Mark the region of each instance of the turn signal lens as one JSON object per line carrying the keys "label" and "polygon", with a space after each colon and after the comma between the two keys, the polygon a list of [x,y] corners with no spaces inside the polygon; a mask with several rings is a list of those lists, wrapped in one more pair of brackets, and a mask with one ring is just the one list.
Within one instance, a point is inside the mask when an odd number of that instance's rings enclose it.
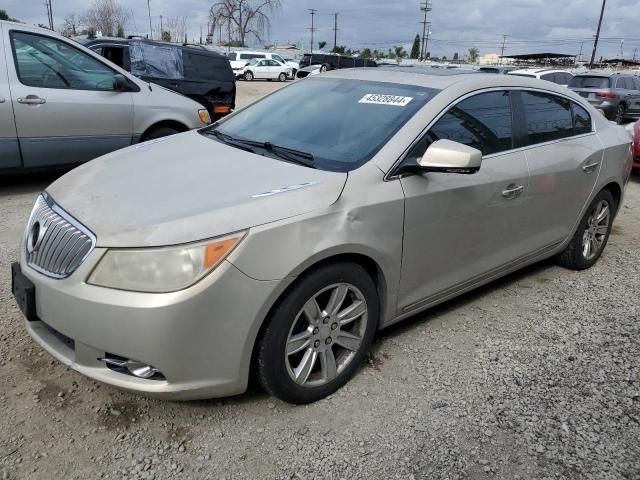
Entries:
{"label": "turn signal lens", "polygon": [[207,125],[211,123],[211,119],[209,114],[207,110],[205,109],[199,109],[198,112],[199,117],[202,122]]}
{"label": "turn signal lens", "polygon": [[195,244],[146,249],[116,249],[108,250],[89,277],[87,283],[104,287],[130,291],[153,293],[166,293],[182,290],[195,284],[215,269],[231,252],[244,237],[244,233],[238,233],[221,238]]}
{"label": "turn signal lens", "polygon": [[230,107],[226,105],[218,105],[214,106],[214,113],[219,114],[226,114],[230,113]]}

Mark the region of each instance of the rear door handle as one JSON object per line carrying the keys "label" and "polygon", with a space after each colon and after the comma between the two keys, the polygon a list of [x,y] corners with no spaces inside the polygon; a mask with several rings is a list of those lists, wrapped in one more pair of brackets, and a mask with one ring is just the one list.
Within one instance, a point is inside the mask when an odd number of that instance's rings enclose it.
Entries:
{"label": "rear door handle", "polygon": [[513,199],[519,196],[523,193],[524,190],[524,186],[520,185],[512,184],[507,187],[507,190],[502,191],[502,196],[507,199]]}
{"label": "rear door handle", "polygon": [[582,168],[585,173],[590,173],[594,172],[599,165],[599,161],[595,163],[583,166]]}
{"label": "rear door handle", "polygon": [[36,95],[28,95],[25,97],[20,97],[17,99],[18,103],[29,105],[38,105],[45,104],[47,101],[43,98],[39,97]]}

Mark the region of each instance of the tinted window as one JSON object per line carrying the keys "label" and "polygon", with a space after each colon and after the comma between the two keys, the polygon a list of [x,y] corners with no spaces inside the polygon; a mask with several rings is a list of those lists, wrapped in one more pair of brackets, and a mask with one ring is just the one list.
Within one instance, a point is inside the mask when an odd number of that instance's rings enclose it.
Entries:
{"label": "tinted window", "polygon": [[125,62],[125,48],[121,46],[105,46],[102,50],[102,56],[120,67],[128,70],[128,66]]}
{"label": "tinted window", "polygon": [[555,73],[547,73],[549,74],[545,74],[540,77],[543,81],[544,80],[552,82],[557,83]]}
{"label": "tinted window", "polygon": [[236,61],[237,59],[237,54],[234,52],[232,52],[228,54],[227,57],[229,60]]}
{"label": "tinted window", "polygon": [[224,58],[213,55],[199,54],[186,49],[183,51],[184,73],[185,78],[192,78],[219,81],[221,80],[232,81],[234,75],[230,69],[229,64]]}
{"label": "tinted window", "polygon": [[[517,73],[509,73],[509,75],[525,77],[532,78],[536,78],[535,75],[531,74]],[[496,73],[498,73],[497,71]]]}
{"label": "tinted window", "polygon": [[244,60],[245,59],[264,58],[265,58],[265,55],[263,54],[258,54],[242,53],[241,55],[240,53],[240,58]]}
{"label": "tinted window", "polygon": [[[350,171],[369,161],[372,156],[438,91],[416,86],[389,83],[316,77],[297,82],[268,96],[224,121],[215,129],[232,137],[262,142],[310,153],[314,156],[314,165],[323,170],[340,171]],[[323,99],[317,102],[309,102],[310,98]],[[267,157],[264,161],[275,161]]]}
{"label": "tinted window", "polygon": [[609,77],[593,76],[575,76],[569,84],[569,87],[574,88],[588,88],[599,89],[610,88]]}
{"label": "tinted window", "polygon": [[471,97],[459,103],[451,109],[429,130],[429,143],[437,140],[446,139],[467,145],[482,151],[483,155],[487,155],[513,149],[512,118],[510,97],[508,92],[488,92]]}
{"label": "tinted window", "polygon": [[45,88],[91,90],[114,90],[114,72],[104,64],[85,53],[59,40],[49,37],[19,32],[11,32],[12,46],[16,61],[16,67],[19,79],[25,85]]}
{"label": "tinted window", "polygon": [[573,121],[570,101],[561,97],[543,93],[525,91],[520,94],[524,105],[527,131],[529,139],[529,144],[536,144],[565,138],[573,135]]}
{"label": "tinted window", "polygon": [[574,125],[574,129],[575,135],[578,135],[592,132],[592,127],[591,118],[588,112],[582,107],[575,103],[572,103],[573,111]]}
{"label": "tinted window", "polygon": [[274,54],[273,53],[272,58],[282,63],[284,63],[285,62],[283,58],[278,55]]}
{"label": "tinted window", "polygon": [[640,79],[636,77],[633,77],[634,89],[636,90],[640,90]]}
{"label": "tinted window", "polygon": [[570,73],[562,72],[555,74],[557,75],[559,79],[559,83],[563,85],[568,85],[571,81],[573,77]]}
{"label": "tinted window", "polygon": [[499,70],[495,68],[480,68],[480,71],[483,73],[495,73],[495,74],[499,73]]}

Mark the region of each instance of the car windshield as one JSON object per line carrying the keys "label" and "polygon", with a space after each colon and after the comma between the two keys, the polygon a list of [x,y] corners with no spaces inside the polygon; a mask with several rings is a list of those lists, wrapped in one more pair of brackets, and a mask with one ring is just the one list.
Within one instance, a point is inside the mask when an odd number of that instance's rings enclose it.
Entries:
{"label": "car windshield", "polygon": [[201,131],[205,134],[215,132],[217,137],[225,136],[236,140],[263,143],[304,153],[313,160],[313,167],[325,170],[345,172],[353,170],[370,160],[377,151],[438,91],[418,86],[345,79],[319,78],[304,80],[278,91],[220,123]]}
{"label": "car windshield", "polygon": [[569,88],[610,88],[609,77],[592,76],[575,76],[569,84]]}

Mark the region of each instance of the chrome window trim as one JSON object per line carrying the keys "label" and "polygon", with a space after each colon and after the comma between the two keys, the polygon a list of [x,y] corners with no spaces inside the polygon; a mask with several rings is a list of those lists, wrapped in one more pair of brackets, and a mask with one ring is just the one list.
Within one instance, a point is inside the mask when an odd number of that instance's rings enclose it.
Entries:
{"label": "chrome window trim", "polygon": [[594,118],[587,108],[576,99],[564,94],[541,88],[529,87],[512,86],[510,87],[493,87],[476,90],[469,92],[450,103],[440,112],[431,121],[409,145],[391,167],[385,174],[383,180],[388,181],[396,179],[401,175],[392,174],[401,164],[406,158],[411,149],[424,137],[433,126],[437,122],[452,108],[466,99],[476,95],[498,91],[529,91],[555,95],[582,106],[586,110],[590,117],[591,123],[591,132],[542,143],[538,143],[483,156],[483,161],[489,159],[508,154],[514,153],[552,144],[596,134],[597,133]]}
{"label": "chrome window trim", "polygon": [[[60,207],[50,195],[46,192],[42,192],[41,195],[45,202],[53,212],[57,214],[70,224],[88,237],[91,242],[91,247],[78,263],[80,266],[94,250],[97,242],[97,238],[95,234],[80,222]],[[50,278],[59,279],[67,278],[75,272],[72,272],[66,275],[62,274],[58,274],[46,270],[28,261],[28,254],[25,243],[24,247],[27,265],[34,270]],[[25,240],[32,222],[36,210],[35,207],[30,216],[27,226],[27,231],[25,234]]]}

